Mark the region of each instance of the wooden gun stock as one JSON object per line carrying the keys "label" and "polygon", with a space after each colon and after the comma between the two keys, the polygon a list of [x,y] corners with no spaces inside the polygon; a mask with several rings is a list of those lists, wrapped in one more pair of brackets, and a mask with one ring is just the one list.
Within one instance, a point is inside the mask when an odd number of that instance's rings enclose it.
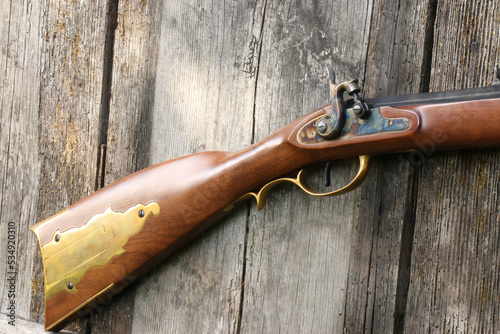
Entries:
{"label": "wooden gun stock", "polygon": [[[60,330],[69,320],[82,315],[104,302],[153,266],[196,236],[224,215],[238,202],[247,197],[259,197],[257,191],[274,185],[274,181],[309,166],[331,160],[412,150],[432,150],[467,147],[500,146],[500,86],[480,89],[367,100],[370,111],[369,117],[358,118],[348,102],[345,107],[346,121],[337,138],[327,139],[318,134],[318,124],[325,116],[330,117],[335,113],[336,104],[323,107],[304,116],[257,143],[237,153],[217,152],[199,153],[169,161],[147,168],[110,185],[75,203],[63,211],[31,227],[38,239],[42,252],[45,280],[45,325],[47,330]],[[298,177],[280,181],[293,180],[307,188]]]}

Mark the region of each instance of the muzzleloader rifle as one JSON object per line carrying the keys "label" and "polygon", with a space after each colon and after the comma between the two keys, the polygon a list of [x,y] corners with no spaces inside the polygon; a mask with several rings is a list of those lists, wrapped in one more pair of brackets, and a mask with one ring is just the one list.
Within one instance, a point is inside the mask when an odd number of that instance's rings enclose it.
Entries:
{"label": "muzzleloader rifle", "polygon": [[[291,182],[312,196],[330,196],[345,193],[360,185],[366,176],[370,156],[412,150],[436,150],[458,148],[500,146],[500,75],[497,65],[495,72],[499,80],[489,87],[454,91],[368,99],[363,100],[356,80],[335,84],[333,71],[329,69],[331,104],[318,109],[296,120],[257,143],[238,152],[203,152],[164,162],[145,169],[107,186],[56,214],[31,227],[38,239],[43,259],[45,299],[45,329],[60,330],[68,321],[83,315],[104,302],[169,255],[181,247],[227,213],[245,199],[256,198],[258,209],[263,207],[269,190],[281,182]],[[335,191],[319,193],[308,187],[305,181],[305,168],[325,162],[359,156],[360,165],[358,173],[348,185]]]}

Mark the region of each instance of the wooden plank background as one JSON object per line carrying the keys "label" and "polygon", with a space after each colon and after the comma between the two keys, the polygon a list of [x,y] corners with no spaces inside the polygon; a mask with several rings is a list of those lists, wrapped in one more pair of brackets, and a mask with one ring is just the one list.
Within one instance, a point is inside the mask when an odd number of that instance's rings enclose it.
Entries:
{"label": "wooden plank background", "polygon": [[[43,281],[39,249],[28,227],[109,183],[149,165],[180,156],[208,150],[240,151],[300,116],[329,102],[325,66],[333,65],[339,79],[359,78],[367,97],[486,86],[494,80],[493,66],[500,61],[500,1],[467,0],[411,0],[297,1],[240,1],[236,2],[107,0],[98,2],[45,0],[39,2],[1,0],[0,41],[0,126],[0,276],[7,283],[0,286],[0,333],[42,332],[43,312]],[[275,189],[263,211],[257,211],[254,202],[240,207],[101,308],[66,328],[75,333],[362,333],[377,332],[500,333],[500,148],[491,148],[375,157],[365,184],[355,191],[337,198],[310,198],[290,185]],[[7,237],[8,221],[16,226],[16,327],[8,326],[9,284]],[[354,164],[338,163],[334,175],[339,184],[349,180]],[[310,178],[320,182],[320,171],[315,171]]]}

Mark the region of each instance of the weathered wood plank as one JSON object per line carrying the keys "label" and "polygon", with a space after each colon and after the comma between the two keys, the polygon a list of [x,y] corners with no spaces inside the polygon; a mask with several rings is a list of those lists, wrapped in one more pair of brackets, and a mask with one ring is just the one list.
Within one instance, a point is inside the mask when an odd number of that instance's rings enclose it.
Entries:
{"label": "weathered wood plank", "polygon": [[[416,199],[416,213],[415,237],[411,261],[411,276],[405,325],[407,332],[415,331],[447,333],[452,332],[497,333],[500,327],[499,315],[500,311],[499,269],[500,265],[500,149],[491,149],[436,153],[418,172],[418,195]],[[484,86],[493,81],[493,67],[500,58],[500,36],[498,28],[500,24],[500,4],[496,2],[461,1],[453,4],[444,2],[438,4],[432,67],[431,90],[440,90]]]}
{"label": "weathered wood plank", "polygon": [[[40,178],[38,210],[38,220],[46,218],[94,191],[98,172],[97,157],[98,157],[101,103],[104,58],[106,5],[99,6],[86,2],[69,2],[45,1],[40,10],[42,25],[40,33],[40,90],[33,92],[40,101],[39,112],[39,153],[41,172]],[[43,292],[41,260],[39,250],[33,272],[38,284],[33,286],[35,293],[31,306],[31,318],[39,322],[43,322]],[[86,328],[86,320],[82,319],[68,327],[78,332],[84,332]]]}
{"label": "weathered wood plank", "polygon": [[[114,42],[111,80],[110,84],[111,92],[105,161],[105,184],[109,184],[149,165],[149,148],[151,132],[151,114],[153,109],[159,41],[160,37],[161,1],[142,2],[119,2],[117,10],[117,22]],[[130,333],[132,329],[133,312],[135,300],[135,284],[114,298],[112,303],[92,313],[91,330],[101,333]]]}
{"label": "weathered wood plank", "polygon": [[144,2],[139,3],[119,2],[117,29],[115,33],[115,39],[113,57],[113,67],[111,87],[111,93],[105,180],[106,185],[149,165],[149,146],[151,138],[151,114],[154,102],[158,53],[162,7],[159,1]]}
{"label": "weathered wood plank", "polygon": [[[55,333],[53,332],[48,332],[44,330],[44,325],[38,323],[32,322],[22,319],[16,319],[15,326],[12,326],[7,323],[3,321],[0,321],[0,333],[5,334],[40,334]],[[58,333],[68,334],[75,333],[65,330],[63,330]],[[6,318],[9,314],[0,313],[1,318]]]}
{"label": "weathered wood plank", "polygon": [[[163,3],[161,22],[161,36],[159,45],[153,108],[149,128],[151,132],[150,164],[197,152],[211,150],[240,150],[251,143],[255,77],[243,71],[251,67],[257,47],[254,36],[258,39],[262,14],[262,5],[248,2],[234,2],[230,3],[214,2],[209,4],[192,1]],[[133,332],[203,333],[236,332],[238,324],[245,231],[246,210],[238,210],[229,216],[230,223],[221,222],[205,233],[193,243],[174,255],[138,283],[133,318]]]}
{"label": "weathered wood plank", "polygon": [[[249,229],[241,331],[250,333],[267,332],[343,332],[345,315],[352,230],[357,210],[359,191],[336,198],[312,199],[289,185],[273,191],[263,211],[258,213],[252,205]],[[367,50],[372,3],[342,3],[334,6],[326,2],[308,2],[299,1],[279,3],[268,2],[264,23],[256,99],[255,140],[259,140],[305,113],[330,102],[325,70],[325,65],[333,65],[339,80],[363,75]],[[339,183],[348,181],[350,174],[347,167],[334,174]],[[322,183],[320,176],[317,172],[311,177],[314,184]]]}
{"label": "weathered wood plank", "polygon": [[[411,185],[408,163],[400,163],[395,157],[386,162],[378,158],[372,165],[372,171],[360,190],[341,198],[311,199],[287,188],[285,192],[274,194],[279,199],[268,204],[264,218],[258,212],[252,222],[249,238],[249,255],[243,314],[243,328],[249,332],[305,331],[309,332],[362,332],[366,331],[393,332],[396,310],[401,239],[406,238],[402,222],[408,214],[408,199],[406,195]],[[429,9],[428,3],[420,4],[409,2],[401,5],[388,1],[378,1],[374,3],[341,5],[336,9],[327,4],[289,4],[269,9],[266,18],[268,33],[264,37],[259,83],[263,85],[256,95],[264,114],[257,114],[256,133],[260,139],[273,130],[266,125],[275,120],[285,124],[302,113],[317,106],[327,92],[319,88],[326,80],[322,71],[325,65],[333,63],[343,79],[354,77],[365,78],[366,95],[371,96],[398,94],[418,91],[425,50],[426,22]],[[349,173],[341,169],[334,176],[347,182]],[[407,29],[418,24],[422,27],[416,31]],[[281,113],[286,109],[297,113]]]}
{"label": "weathered wood plank", "polygon": [[19,325],[21,318],[29,318],[32,289],[33,278],[31,274],[34,253],[37,246],[33,235],[27,230],[36,220],[39,169],[38,156],[38,119],[40,80],[39,73],[40,37],[40,4],[24,1],[16,1],[12,2],[2,1],[0,5],[0,84],[0,275],[0,310],[9,315],[1,314],[1,331],[13,330],[12,325]]}
{"label": "weathered wood plank", "polygon": [[[362,195],[355,199],[359,205],[352,214],[354,222],[350,243],[351,250],[349,262],[347,295],[346,299],[345,330],[357,333],[366,332],[387,333],[402,332],[401,316],[404,312],[408,275],[407,269],[408,249],[412,242],[413,210],[413,168],[405,155],[390,155],[377,158],[371,164],[372,174],[362,185],[360,191]],[[428,59],[426,42],[434,22],[434,1],[374,1],[367,58],[364,73],[365,80],[364,89],[365,96],[386,96],[416,93],[425,88],[426,68]]]}
{"label": "weathered wood plank", "polygon": [[[2,3],[2,53],[0,152],[0,214],[2,233],[8,221],[16,222],[19,253],[18,316],[43,321],[43,299],[39,253],[27,227],[93,191],[100,171],[97,161],[101,129],[108,130],[105,178],[107,184],[149,164],[204,150],[239,150],[328,100],[324,65],[333,64],[340,79],[363,77],[367,96],[415,92],[428,86],[427,50],[435,1],[395,3],[381,0],[332,6],[323,2],[207,4],[194,3],[120,2],[113,64],[110,101],[101,97],[108,58],[103,51],[106,41],[108,5],[97,8],[85,3]],[[453,331],[496,332],[498,324],[500,246],[499,149],[435,154],[423,167],[412,166],[405,155],[375,159],[367,182],[354,193],[335,199],[310,199],[290,186],[274,190],[264,212],[256,212],[253,204],[240,208],[94,315],[89,327],[83,321],[71,326],[76,332],[92,331],[109,332],[272,332],[276,331],[333,332]],[[454,6],[443,2],[438,5],[430,89],[435,90],[480,86],[492,81],[492,68],[498,57],[500,15],[498,3],[469,1]],[[339,164],[338,181],[347,181],[352,164]],[[109,104],[109,129],[103,116],[101,104]],[[2,310],[7,302],[5,286],[0,289]],[[312,172],[311,182],[321,182],[319,172]],[[8,277],[3,266],[0,277]],[[2,237],[0,247],[8,240]]]}

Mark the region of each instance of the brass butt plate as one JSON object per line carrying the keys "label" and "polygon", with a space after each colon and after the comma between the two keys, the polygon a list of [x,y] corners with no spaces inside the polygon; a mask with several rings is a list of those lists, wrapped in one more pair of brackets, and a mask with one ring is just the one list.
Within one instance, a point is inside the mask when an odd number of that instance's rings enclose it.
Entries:
{"label": "brass butt plate", "polygon": [[94,215],[86,224],[81,227],[69,229],[63,232],[56,230],[53,235],[51,241],[44,245],[40,244],[39,231],[45,222],[52,221],[69,213],[66,210],[30,228],[37,236],[41,249],[44,270],[45,292],[45,301],[61,291],[65,291],[70,294],[78,293],[76,286],[90,268],[107,265],[111,259],[126,252],[123,247],[128,241],[130,237],[140,232],[150,214],[157,216],[160,212],[160,205],[154,201],[147,204],[137,204],[123,212],[115,212],[109,207],[102,213]]}

